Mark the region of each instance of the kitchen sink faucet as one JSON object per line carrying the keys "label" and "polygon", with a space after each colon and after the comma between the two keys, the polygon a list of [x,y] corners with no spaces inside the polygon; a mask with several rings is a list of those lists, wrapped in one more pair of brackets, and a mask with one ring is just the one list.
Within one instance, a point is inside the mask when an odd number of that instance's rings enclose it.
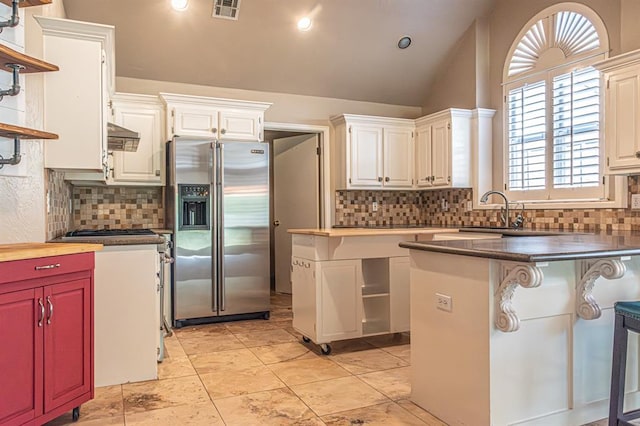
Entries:
{"label": "kitchen sink faucet", "polygon": [[509,202],[506,196],[503,192],[491,190],[483,194],[480,199],[480,203],[487,203],[489,195],[495,194],[500,196],[504,199],[505,209],[505,214],[501,218],[504,226],[508,228],[510,226],[509,221],[510,223],[509,214]]}

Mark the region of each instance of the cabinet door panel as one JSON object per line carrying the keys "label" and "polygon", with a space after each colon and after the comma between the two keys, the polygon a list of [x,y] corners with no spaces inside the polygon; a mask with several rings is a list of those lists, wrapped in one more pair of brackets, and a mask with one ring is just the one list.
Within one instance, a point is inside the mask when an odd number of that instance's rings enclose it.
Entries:
{"label": "cabinet door panel", "polygon": [[262,112],[248,111],[220,110],[220,133],[219,138],[225,140],[236,140],[257,141],[261,140],[261,122]]}
{"label": "cabinet door panel", "polygon": [[43,327],[38,327],[41,311],[38,301],[42,301],[42,289],[32,289],[30,290],[0,294],[0,371],[2,375],[0,389],[0,424],[22,424],[42,413],[42,333]]}
{"label": "cabinet door panel", "polygon": [[640,67],[633,70],[612,75],[609,81],[606,129],[609,154],[609,165],[610,169],[636,167],[640,166],[640,160],[636,155],[640,150]]}
{"label": "cabinet door panel", "polygon": [[198,109],[177,108],[174,112],[174,124],[172,134],[182,136],[198,136],[210,138],[217,137],[219,133],[218,118],[217,110],[208,109],[204,108]]}
{"label": "cabinet door panel", "polygon": [[292,296],[293,326],[307,337],[311,338],[315,340],[316,336],[315,330],[316,326],[316,288],[314,276],[315,274],[315,262],[295,257],[292,257]]}
{"label": "cabinet door panel", "polygon": [[162,184],[162,174],[163,143],[161,136],[161,109],[153,109],[137,108],[133,106],[115,106],[115,120],[117,124],[139,133],[140,141],[136,152],[115,151],[113,155],[114,169],[113,181],[118,182],[134,182]]}
{"label": "cabinet door panel", "polygon": [[316,283],[320,286],[321,312],[319,336],[319,343],[362,336],[362,312],[361,297],[362,273],[360,261],[347,260],[343,261],[319,262],[316,274]]}
{"label": "cabinet door panel", "polygon": [[416,174],[417,186],[422,187],[427,187],[431,186],[431,180],[432,170],[431,163],[432,159],[431,138],[431,127],[416,129],[416,137],[415,141],[416,145]]}
{"label": "cabinet door panel", "polygon": [[433,124],[432,129],[432,186],[448,186],[450,182],[450,133],[449,131],[450,125],[448,120],[443,120]]}
{"label": "cabinet door panel", "polygon": [[349,177],[350,180],[349,187],[382,187],[383,169],[382,158],[383,140],[382,127],[359,126],[353,125],[351,128],[350,142]]}
{"label": "cabinet door panel", "polygon": [[91,297],[91,278],[85,278],[59,284],[51,285],[44,288],[44,296],[47,309],[47,320],[44,326],[44,411],[47,412],[89,391],[91,387]]}
{"label": "cabinet door panel", "polygon": [[410,188],[413,184],[413,154],[414,156],[412,129],[396,128],[384,128],[384,186],[392,188]]}

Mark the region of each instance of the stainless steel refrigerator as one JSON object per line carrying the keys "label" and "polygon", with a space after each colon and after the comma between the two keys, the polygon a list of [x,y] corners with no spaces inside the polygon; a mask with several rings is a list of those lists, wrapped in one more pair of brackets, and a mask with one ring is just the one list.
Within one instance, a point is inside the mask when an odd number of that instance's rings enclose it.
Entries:
{"label": "stainless steel refrigerator", "polygon": [[179,327],[185,325],[251,317],[269,317],[270,295],[269,206],[269,152],[267,143],[235,142],[217,142],[176,138],[168,144],[168,161],[167,216],[169,223],[173,223],[175,250],[173,301],[174,326]]}

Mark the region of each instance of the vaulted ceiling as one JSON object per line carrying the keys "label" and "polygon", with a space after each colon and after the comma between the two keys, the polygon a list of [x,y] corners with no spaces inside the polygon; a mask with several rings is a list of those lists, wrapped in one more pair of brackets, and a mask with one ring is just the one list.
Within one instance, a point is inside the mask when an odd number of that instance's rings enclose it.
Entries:
{"label": "vaulted ceiling", "polygon": [[[67,16],[71,19],[115,25],[116,29],[116,76],[263,91],[278,92],[415,106],[423,103],[440,64],[473,21],[489,12],[495,0],[241,0],[238,21],[212,18],[213,0],[190,0],[187,10],[179,12],[172,9],[169,0],[64,0]],[[310,31],[300,32],[296,27],[296,20],[314,10],[314,22]],[[409,35],[413,41],[409,48],[401,50],[396,45],[402,35]]]}

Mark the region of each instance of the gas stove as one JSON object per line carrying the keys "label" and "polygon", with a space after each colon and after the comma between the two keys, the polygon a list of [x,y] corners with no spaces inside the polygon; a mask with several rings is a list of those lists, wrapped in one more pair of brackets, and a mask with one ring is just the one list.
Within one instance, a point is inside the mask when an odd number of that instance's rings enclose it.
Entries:
{"label": "gas stove", "polygon": [[157,234],[149,229],[78,229],[65,234],[65,238],[80,237],[88,238],[95,237],[107,237],[114,236],[112,237],[143,236],[152,236]]}

